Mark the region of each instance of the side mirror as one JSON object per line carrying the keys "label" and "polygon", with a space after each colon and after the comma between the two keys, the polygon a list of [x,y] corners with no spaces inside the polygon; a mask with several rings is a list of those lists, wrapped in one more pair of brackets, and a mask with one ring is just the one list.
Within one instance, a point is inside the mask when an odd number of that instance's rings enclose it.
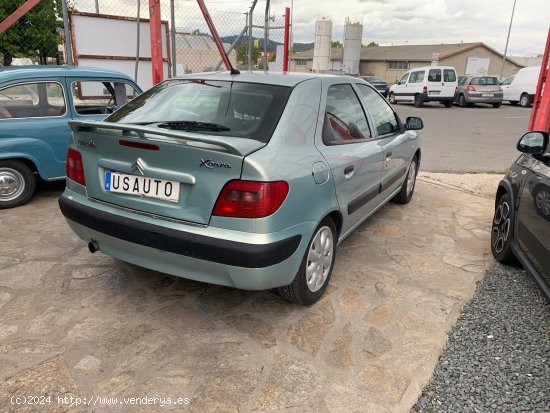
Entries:
{"label": "side mirror", "polygon": [[421,118],[417,117],[407,117],[406,119],[405,126],[405,130],[418,130],[423,129],[423,122]]}
{"label": "side mirror", "polygon": [[548,145],[549,136],[547,132],[534,131],[525,133],[519,141],[517,145],[518,150],[523,153],[535,155],[541,155],[545,153]]}

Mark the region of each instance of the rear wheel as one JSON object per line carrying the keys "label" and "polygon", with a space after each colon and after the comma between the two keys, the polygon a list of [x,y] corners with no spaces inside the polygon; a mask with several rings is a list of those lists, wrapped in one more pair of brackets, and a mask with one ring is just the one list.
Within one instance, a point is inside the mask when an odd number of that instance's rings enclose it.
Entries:
{"label": "rear wheel", "polygon": [[500,108],[502,104],[499,102],[498,103],[494,103],[492,104],[493,108]]}
{"label": "rear wheel", "polygon": [[415,186],[416,179],[418,166],[418,161],[416,155],[411,162],[406,178],[402,186],[400,191],[392,200],[393,202],[401,204],[405,204],[409,203],[412,198]]}
{"label": "rear wheel", "polygon": [[0,209],[13,208],[24,204],[29,201],[34,193],[36,184],[34,175],[30,168],[22,162],[9,160],[0,161]]}
{"label": "rear wheel", "polygon": [[415,107],[419,108],[423,106],[424,100],[421,94],[416,94],[414,98],[414,103]]}
{"label": "rear wheel", "polygon": [[464,95],[460,93],[458,101],[460,107],[464,108],[468,106],[468,104]]}
{"label": "rear wheel", "polygon": [[286,286],[278,288],[279,294],[285,299],[292,302],[304,305],[311,305],[320,299],[327,287],[334,267],[337,237],[335,225],[332,219],[327,217],[319,224],[314,233],[306,251],[299,269],[292,283]]}
{"label": "rear wheel", "polygon": [[491,250],[495,259],[501,263],[506,265],[517,264],[517,260],[512,251],[511,244],[513,233],[513,215],[510,195],[506,193],[499,200],[496,207],[492,225],[491,236]]}
{"label": "rear wheel", "polygon": [[391,104],[396,104],[397,102],[395,98],[395,94],[392,92],[391,92],[388,99]]}
{"label": "rear wheel", "polygon": [[531,100],[528,94],[527,93],[523,93],[520,98],[520,99],[519,103],[521,107],[529,107],[531,104]]}
{"label": "rear wheel", "polygon": [[444,101],[442,102],[443,104],[446,108],[450,108],[452,105],[452,101]]}

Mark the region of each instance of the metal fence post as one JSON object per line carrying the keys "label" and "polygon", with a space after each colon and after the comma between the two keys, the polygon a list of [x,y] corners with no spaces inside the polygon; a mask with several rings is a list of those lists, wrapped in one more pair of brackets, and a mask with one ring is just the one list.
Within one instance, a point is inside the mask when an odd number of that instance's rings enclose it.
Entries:
{"label": "metal fence post", "polygon": [[265,24],[264,29],[264,48],[263,67],[264,71],[268,71],[268,57],[267,55],[268,45],[267,45],[269,37],[269,22],[270,4],[270,0],[266,0],[265,16],[264,21]]}
{"label": "metal fence post", "polygon": [[176,60],[177,56],[176,51],[175,22],[175,9],[174,0],[170,0],[171,27],[170,30],[171,47],[172,69],[172,77],[177,76],[177,64]]}
{"label": "metal fence post", "polygon": [[287,72],[288,71],[289,63],[289,50],[290,46],[289,42],[290,16],[290,8],[286,7],[285,10],[285,16],[284,39],[284,45],[283,68],[283,72]]}
{"label": "metal fence post", "polygon": [[68,10],[66,0],[62,0],[63,23],[64,27],[65,45],[65,59],[68,65],[69,66],[73,66],[73,60],[71,42],[70,28],[68,14]]}

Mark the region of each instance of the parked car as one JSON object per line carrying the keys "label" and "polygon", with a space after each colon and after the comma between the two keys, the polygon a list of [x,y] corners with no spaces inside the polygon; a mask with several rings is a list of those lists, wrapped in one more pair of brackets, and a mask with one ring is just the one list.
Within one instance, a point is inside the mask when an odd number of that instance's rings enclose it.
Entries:
{"label": "parked car", "polygon": [[496,76],[460,76],[458,79],[458,86],[455,101],[461,107],[473,106],[476,103],[483,103],[490,104],[495,108],[499,108],[502,104],[503,91]]}
{"label": "parked car", "polygon": [[389,92],[389,86],[387,82],[375,76],[362,76],[361,78],[366,81],[372,85],[385,97],[387,97]]}
{"label": "parked car", "polygon": [[508,101],[513,105],[520,104],[521,107],[530,107],[533,101],[540,72],[542,66],[531,66],[519,70],[516,74],[505,79],[500,83],[503,90],[503,101]]}
{"label": "parked car", "polygon": [[100,120],[142,91],[128,76],[118,72],[87,68],[72,68],[56,66],[20,66],[0,68],[0,209],[19,206],[27,202],[33,195],[37,178],[47,181],[65,180],[65,165],[68,141],[71,131],[67,121],[78,119]]}
{"label": "parked car", "polygon": [[399,82],[390,87],[389,96],[390,103],[394,104],[401,101],[406,102],[413,102],[416,107],[421,107],[425,102],[436,101],[440,102],[447,107],[451,107],[454,99],[457,88],[457,80],[455,68],[448,66],[429,66],[412,69],[405,73]]}
{"label": "parked car", "polygon": [[540,287],[550,300],[550,148],[548,142],[549,138],[547,132],[528,132],[519,141],[517,147],[522,154],[511,167],[506,175],[499,185],[496,196],[495,213],[492,224],[491,249],[494,257],[503,264],[512,264],[518,261],[531,273]]}
{"label": "parked car", "polygon": [[389,200],[407,204],[412,197],[421,156],[418,129],[423,128],[422,119],[413,117],[402,122],[386,100],[371,86],[357,78],[313,74],[212,73],[185,76],[163,82],[127,104],[102,122],[72,121],[73,134],[69,144],[67,187],[59,201],[61,210],[73,231],[87,243],[91,252],[101,251],[116,258],[155,270],[190,279],[249,290],[277,288],[282,296],[291,301],[308,305],[319,299],[327,287],[334,266],[336,246],[369,216]]}

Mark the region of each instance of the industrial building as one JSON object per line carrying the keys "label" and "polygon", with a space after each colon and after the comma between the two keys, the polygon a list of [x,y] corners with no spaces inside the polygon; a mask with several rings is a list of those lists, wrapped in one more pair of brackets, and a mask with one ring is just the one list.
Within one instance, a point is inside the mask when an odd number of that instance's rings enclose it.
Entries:
{"label": "industrial building", "polygon": [[[503,55],[482,42],[473,43],[419,45],[382,46],[374,47],[360,47],[359,53],[352,53],[351,59],[344,48],[326,48],[326,44],[331,45],[331,38],[327,34],[328,26],[325,22],[329,22],[332,29],[332,22],[321,19],[322,41],[317,42],[317,24],[316,28],[316,40],[314,49],[291,54],[290,70],[298,72],[316,72],[325,73],[371,75],[377,76],[391,83],[398,81],[406,71],[412,68],[430,65],[435,58],[439,65],[446,65],[455,67],[458,75],[483,73],[499,76],[503,59]],[[504,68],[504,76],[510,76],[525,66],[507,57]],[[316,54],[323,57],[322,62],[316,64],[315,59]],[[348,69],[357,65],[360,73]],[[345,38],[355,36],[346,32]],[[350,61],[355,55],[356,63]]]}

